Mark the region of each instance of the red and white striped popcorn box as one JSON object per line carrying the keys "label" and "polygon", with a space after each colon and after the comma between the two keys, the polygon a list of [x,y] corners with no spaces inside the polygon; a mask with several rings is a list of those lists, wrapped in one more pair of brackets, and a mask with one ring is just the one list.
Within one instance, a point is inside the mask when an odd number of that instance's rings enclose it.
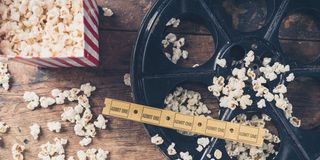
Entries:
{"label": "red and white striped popcorn box", "polygon": [[43,68],[49,68],[72,67],[97,67],[99,64],[99,33],[98,29],[99,25],[99,21],[98,17],[99,13],[98,6],[95,0],[83,0],[84,18],[83,16],[84,30],[84,48],[82,56],[64,57],[27,57],[17,56],[5,57],[8,59],[12,60],[31,65],[37,66]]}

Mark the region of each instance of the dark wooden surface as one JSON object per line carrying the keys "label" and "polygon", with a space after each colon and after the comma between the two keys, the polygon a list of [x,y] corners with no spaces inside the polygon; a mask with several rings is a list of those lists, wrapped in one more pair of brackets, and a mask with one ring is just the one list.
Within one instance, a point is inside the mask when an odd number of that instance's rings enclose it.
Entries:
{"label": "dark wooden surface", "polygon": [[[26,150],[25,155],[26,159],[36,159],[39,151],[39,146],[48,141],[52,141],[54,137],[67,137],[70,142],[67,148],[67,156],[75,156],[76,151],[80,149],[86,149],[78,144],[80,138],[73,134],[73,125],[63,122],[63,133],[50,133],[46,127],[46,122],[59,120],[63,106],[59,105],[49,109],[39,109],[35,111],[29,111],[22,99],[23,91],[33,91],[41,95],[49,95],[51,90],[55,88],[67,89],[73,87],[79,87],[80,84],[90,82],[97,86],[97,91],[93,94],[91,102],[94,109],[95,115],[99,114],[103,106],[103,98],[108,97],[129,101],[132,101],[130,87],[123,85],[123,75],[129,71],[130,67],[130,59],[132,51],[137,35],[138,30],[143,17],[150,8],[155,0],[109,0],[109,5],[115,14],[113,17],[100,17],[100,44],[101,66],[97,68],[41,69],[14,62],[9,62],[10,71],[12,75],[12,87],[8,93],[0,89],[0,120],[8,123],[11,127],[10,131],[6,135],[1,135],[4,139],[4,144],[0,150],[0,159],[11,159],[11,147],[14,142],[22,143],[27,139]],[[145,159],[154,160],[165,159],[156,147],[151,144],[142,124],[115,118],[109,118],[108,130],[99,131],[97,136],[89,147],[102,148],[111,152],[111,159],[117,160],[124,159]],[[320,32],[311,19],[303,19],[300,14],[288,16],[284,21],[281,29],[279,35],[281,39],[283,50],[304,61],[310,60],[319,55],[320,43]],[[319,106],[320,100],[320,83],[319,79],[301,77],[289,86],[289,98],[294,105],[294,114],[302,119],[303,127],[310,128],[320,124],[320,110]],[[179,31],[186,37],[187,45],[187,50],[190,52],[192,63],[205,61],[205,57],[212,54],[214,40],[204,27],[191,24],[185,25]],[[34,122],[39,123],[43,128],[39,141],[34,141],[29,133],[29,126]],[[248,20],[242,20],[247,12],[242,11],[241,6],[233,6],[240,13],[233,16],[236,20],[233,20],[240,29],[247,25]],[[205,100],[213,110],[215,116],[217,109],[217,103],[204,88],[198,90],[200,90]],[[259,26],[262,21],[248,21],[255,26]],[[261,14],[265,14],[262,10]]]}

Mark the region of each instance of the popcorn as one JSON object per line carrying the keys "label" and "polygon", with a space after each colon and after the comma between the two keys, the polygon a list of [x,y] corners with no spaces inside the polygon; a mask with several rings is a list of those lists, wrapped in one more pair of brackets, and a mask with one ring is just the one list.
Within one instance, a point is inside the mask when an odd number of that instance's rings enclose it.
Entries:
{"label": "popcorn", "polygon": [[78,98],[78,102],[80,106],[81,105],[83,107],[88,109],[89,108],[90,108],[89,100],[86,96],[82,95],[81,94]]}
{"label": "popcorn", "polygon": [[66,99],[65,92],[64,94],[61,90],[57,89],[53,89],[51,92],[52,96],[55,98],[56,104],[64,104],[65,102],[65,97]]}
{"label": "popcorn", "polygon": [[96,87],[95,86],[91,86],[91,84],[89,83],[85,83],[87,84],[82,84],[80,88],[81,92],[82,90],[84,94],[88,97],[90,97],[92,92],[96,90]]}
{"label": "popcorn", "polygon": [[22,145],[16,143],[12,146],[11,153],[12,151],[13,160],[23,160],[24,158],[23,153],[25,149],[26,148]]}
{"label": "popcorn", "polygon": [[188,51],[182,49],[182,48],[185,44],[185,38],[182,38],[184,37],[178,39],[176,35],[172,33],[169,33],[162,42],[161,42],[164,48],[166,48],[171,44],[173,44],[172,52],[173,51],[172,55],[167,52],[164,52],[165,55],[172,63],[177,64],[177,63],[180,59],[182,57],[183,59],[187,59],[189,54]]}
{"label": "popcorn", "polygon": [[50,97],[41,97],[40,100],[40,106],[43,108],[47,108],[55,103],[55,99],[54,99]]}
{"label": "popcorn", "polygon": [[271,62],[272,59],[267,57],[266,56],[263,60],[262,64],[264,65],[262,66],[268,66]]}
{"label": "popcorn", "polygon": [[247,54],[245,58],[244,59],[246,68],[247,66],[248,68],[250,64],[252,64],[250,63],[254,61],[254,53],[251,49]]}
{"label": "popcorn", "polygon": [[261,109],[262,108],[266,107],[266,104],[264,99],[262,99],[258,101],[257,106],[257,107]]}
{"label": "popcorn", "polygon": [[224,59],[217,59],[216,62],[220,67],[225,68],[226,66],[226,60]]}
{"label": "popcorn", "polygon": [[246,107],[252,105],[253,101],[250,99],[250,95],[244,95],[237,101],[240,103],[240,107],[243,109],[244,109],[248,108]]}
{"label": "popcorn", "polygon": [[84,147],[84,146],[88,146],[92,141],[92,138],[88,137],[86,137],[82,139],[79,143],[80,145]]}
{"label": "popcorn", "polygon": [[55,143],[53,143],[47,142],[46,144],[42,144],[40,147],[41,151],[38,154],[38,158],[42,160],[53,159],[60,159],[64,160],[65,158],[65,151],[64,147],[65,147],[68,141],[67,139],[63,139],[56,138],[54,139]]}
{"label": "popcorn", "polygon": [[[67,91],[65,91],[63,92],[65,97],[67,97],[68,100],[72,102],[78,99],[78,94],[79,94],[81,90],[77,88],[72,88],[71,90]],[[91,96],[91,91],[90,94]],[[85,87],[84,85],[83,87]]]}
{"label": "popcorn", "polygon": [[81,150],[80,149],[77,153],[77,156],[79,160],[87,160],[87,158],[91,160],[106,160],[108,157],[109,151],[105,151],[101,149],[98,149],[98,150],[94,148],[90,148],[92,149],[89,149],[85,152]]}
{"label": "popcorn", "polygon": [[30,134],[33,136],[34,140],[37,140],[41,131],[40,129],[40,125],[36,123],[33,124],[33,125],[29,127],[30,129]]}
{"label": "popcorn", "polygon": [[102,9],[104,13],[103,15],[109,17],[110,17],[114,14],[112,10],[106,7],[103,7]]}
{"label": "popcorn", "polygon": [[168,147],[167,150],[168,155],[176,155],[177,153],[174,147],[175,147],[175,143],[172,142]]}
{"label": "popcorn", "polygon": [[222,152],[218,149],[216,149],[214,153],[214,157],[218,160],[222,158]]}
{"label": "popcorn", "polygon": [[281,85],[275,86],[277,87],[273,89],[273,93],[279,93],[283,94],[287,92],[287,89],[285,85],[283,84],[279,84]]}
{"label": "popcorn", "polygon": [[301,120],[300,120],[296,117],[291,117],[289,120],[290,123],[295,127],[300,127],[301,125]]}
{"label": "popcorn", "polygon": [[100,114],[97,118],[97,119],[94,123],[95,127],[99,128],[100,129],[106,129],[106,123],[109,121],[107,120],[103,117],[104,116]]}
{"label": "popcorn", "polygon": [[[1,62],[0,63],[0,86],[2,86],[5,90],[9,90],[10,86],[9,83],[11,76],[9,73],[8,68],[8,64]],[[0,36],[1,34],[1,28],[0,30]],[[1,48],[1,44],[0,44],[0,49]],[[0,41],[2,44],[1,40]]]}
{"label": "popcorn", "polygon": [[171,26],[175,28],[177,28],[178,27],[180,23],[180,19],[172,18],[166,23],[166,26]]}
{"label": "popcorn", "polygon": [[4,134],[5,133],[7,132],[10,127],[7,125],[5,124],[7,123],[1,122],[0,123],[0,133]]}
{"label": "popcorn", "polygon": [[[76,116],[80,116],[78,112],[72,107],[67,107],[63,108],[64,111],[61,115],[61,119],[64,121],[68,121],[72,123],[75,123],[76,119]],[[82,112],[83,111],[79,112],[82,113]],[[80,107],[82,108],[81,105]]]}
{"label": "popcorn", "polygon": [[127,86],[131,86],[130,74],[128,73],[126,73],[123,78],[124,84]]}
{"label": "popcorn", "polygon": [[204,137],[200,137],[199,139],[198,137],[197,144],[198,144],[197,151],[200,152],[209,144],[209,138]]}
{"label": "popcorn", "polygon": [[32,92],[25,92],[23,98],[25,101],[26,102],[39,101],[39,97],[36,93]]}
{"label": "popcorn", "polygon": [[190,155],[188,151],[186,152],[181,152],[179,153],[182,160],[192,160],[193,159],[191,155]]}
{"label": "popcorn", "polygon": [[160,137],[157,133],[155,136],[151,137],[151,143],[158,145],[160,145],[165,141],[161,138],[163,137]]}
{"label": "popcorn", "polygon": [[48,122],[47,125],[48,129],[52,132],[54,132],[59,133],[61,129],[61,123],[59,122]]}
{"label": "popcorn", "polygon": [[295,78],[294,74],[292,73],[290,73],[286,78],[287,83],[288,82],[292,82]]}

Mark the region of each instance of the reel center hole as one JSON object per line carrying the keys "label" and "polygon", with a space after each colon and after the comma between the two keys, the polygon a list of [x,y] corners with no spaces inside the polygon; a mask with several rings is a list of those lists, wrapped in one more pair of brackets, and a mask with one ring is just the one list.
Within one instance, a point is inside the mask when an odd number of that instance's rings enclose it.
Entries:
{"label": "reel center hole", "polygon": [[233,46],[230,50],[230,54],[233,59],[233,60],[238,61],[242,60],[245,56],[246,52],[244,48],[238,45]]}

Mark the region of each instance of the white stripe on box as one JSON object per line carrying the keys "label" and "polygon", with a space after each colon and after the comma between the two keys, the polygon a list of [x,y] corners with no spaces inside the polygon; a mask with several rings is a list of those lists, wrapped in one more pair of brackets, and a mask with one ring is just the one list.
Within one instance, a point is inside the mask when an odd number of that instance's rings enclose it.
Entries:
{"label": "white stripe on box", "polygon": [[100,33],[98,31],[98,27],[94,24],[92,20],[89,16],[87,12],[85,10],[85,15],[84,13],[85,18],[90,25],[92,27],[96,34]]}
{"label": "white stripe on box", "polygon": [[85,57],[80,59],[82,60],[82,61],[90,66],[94,66],[93,67],[97,66],[97,65],[93,63],[88,59]]}
{"label": "white stripe on box", "polygon": [[[91,0],[94,6],[94,9],[96,10],[96,14],[95,12],[96,17],[100,16],[99,15],[99,10],[96,0]],[[98,25],[99,23],[99,18],[97,18],[97,19]]]}
{"label": "white stripe on box", "polygon": [[70,67],[66,65],[61,62],[58,61],[54,59],[49,58],[45,58],[47,59],[43,59],[57,65],[63,67]]}
{"label": "white stripe on box", "polygon": [[97,16],[94,11],[95,9],[96,11],[96,7],[95,6],[91,6],[89,2],[89,0],[84,0],[85,3],[87,7],[93,16],[97,23],[99,22],[99,20]]}
{"label": "white stripe on box", "polygon": [[95,38],[87,27],[86,25],[85,28],[85,33],[94,44],[98,47],[99,45],[99,43],[96,37]]}

